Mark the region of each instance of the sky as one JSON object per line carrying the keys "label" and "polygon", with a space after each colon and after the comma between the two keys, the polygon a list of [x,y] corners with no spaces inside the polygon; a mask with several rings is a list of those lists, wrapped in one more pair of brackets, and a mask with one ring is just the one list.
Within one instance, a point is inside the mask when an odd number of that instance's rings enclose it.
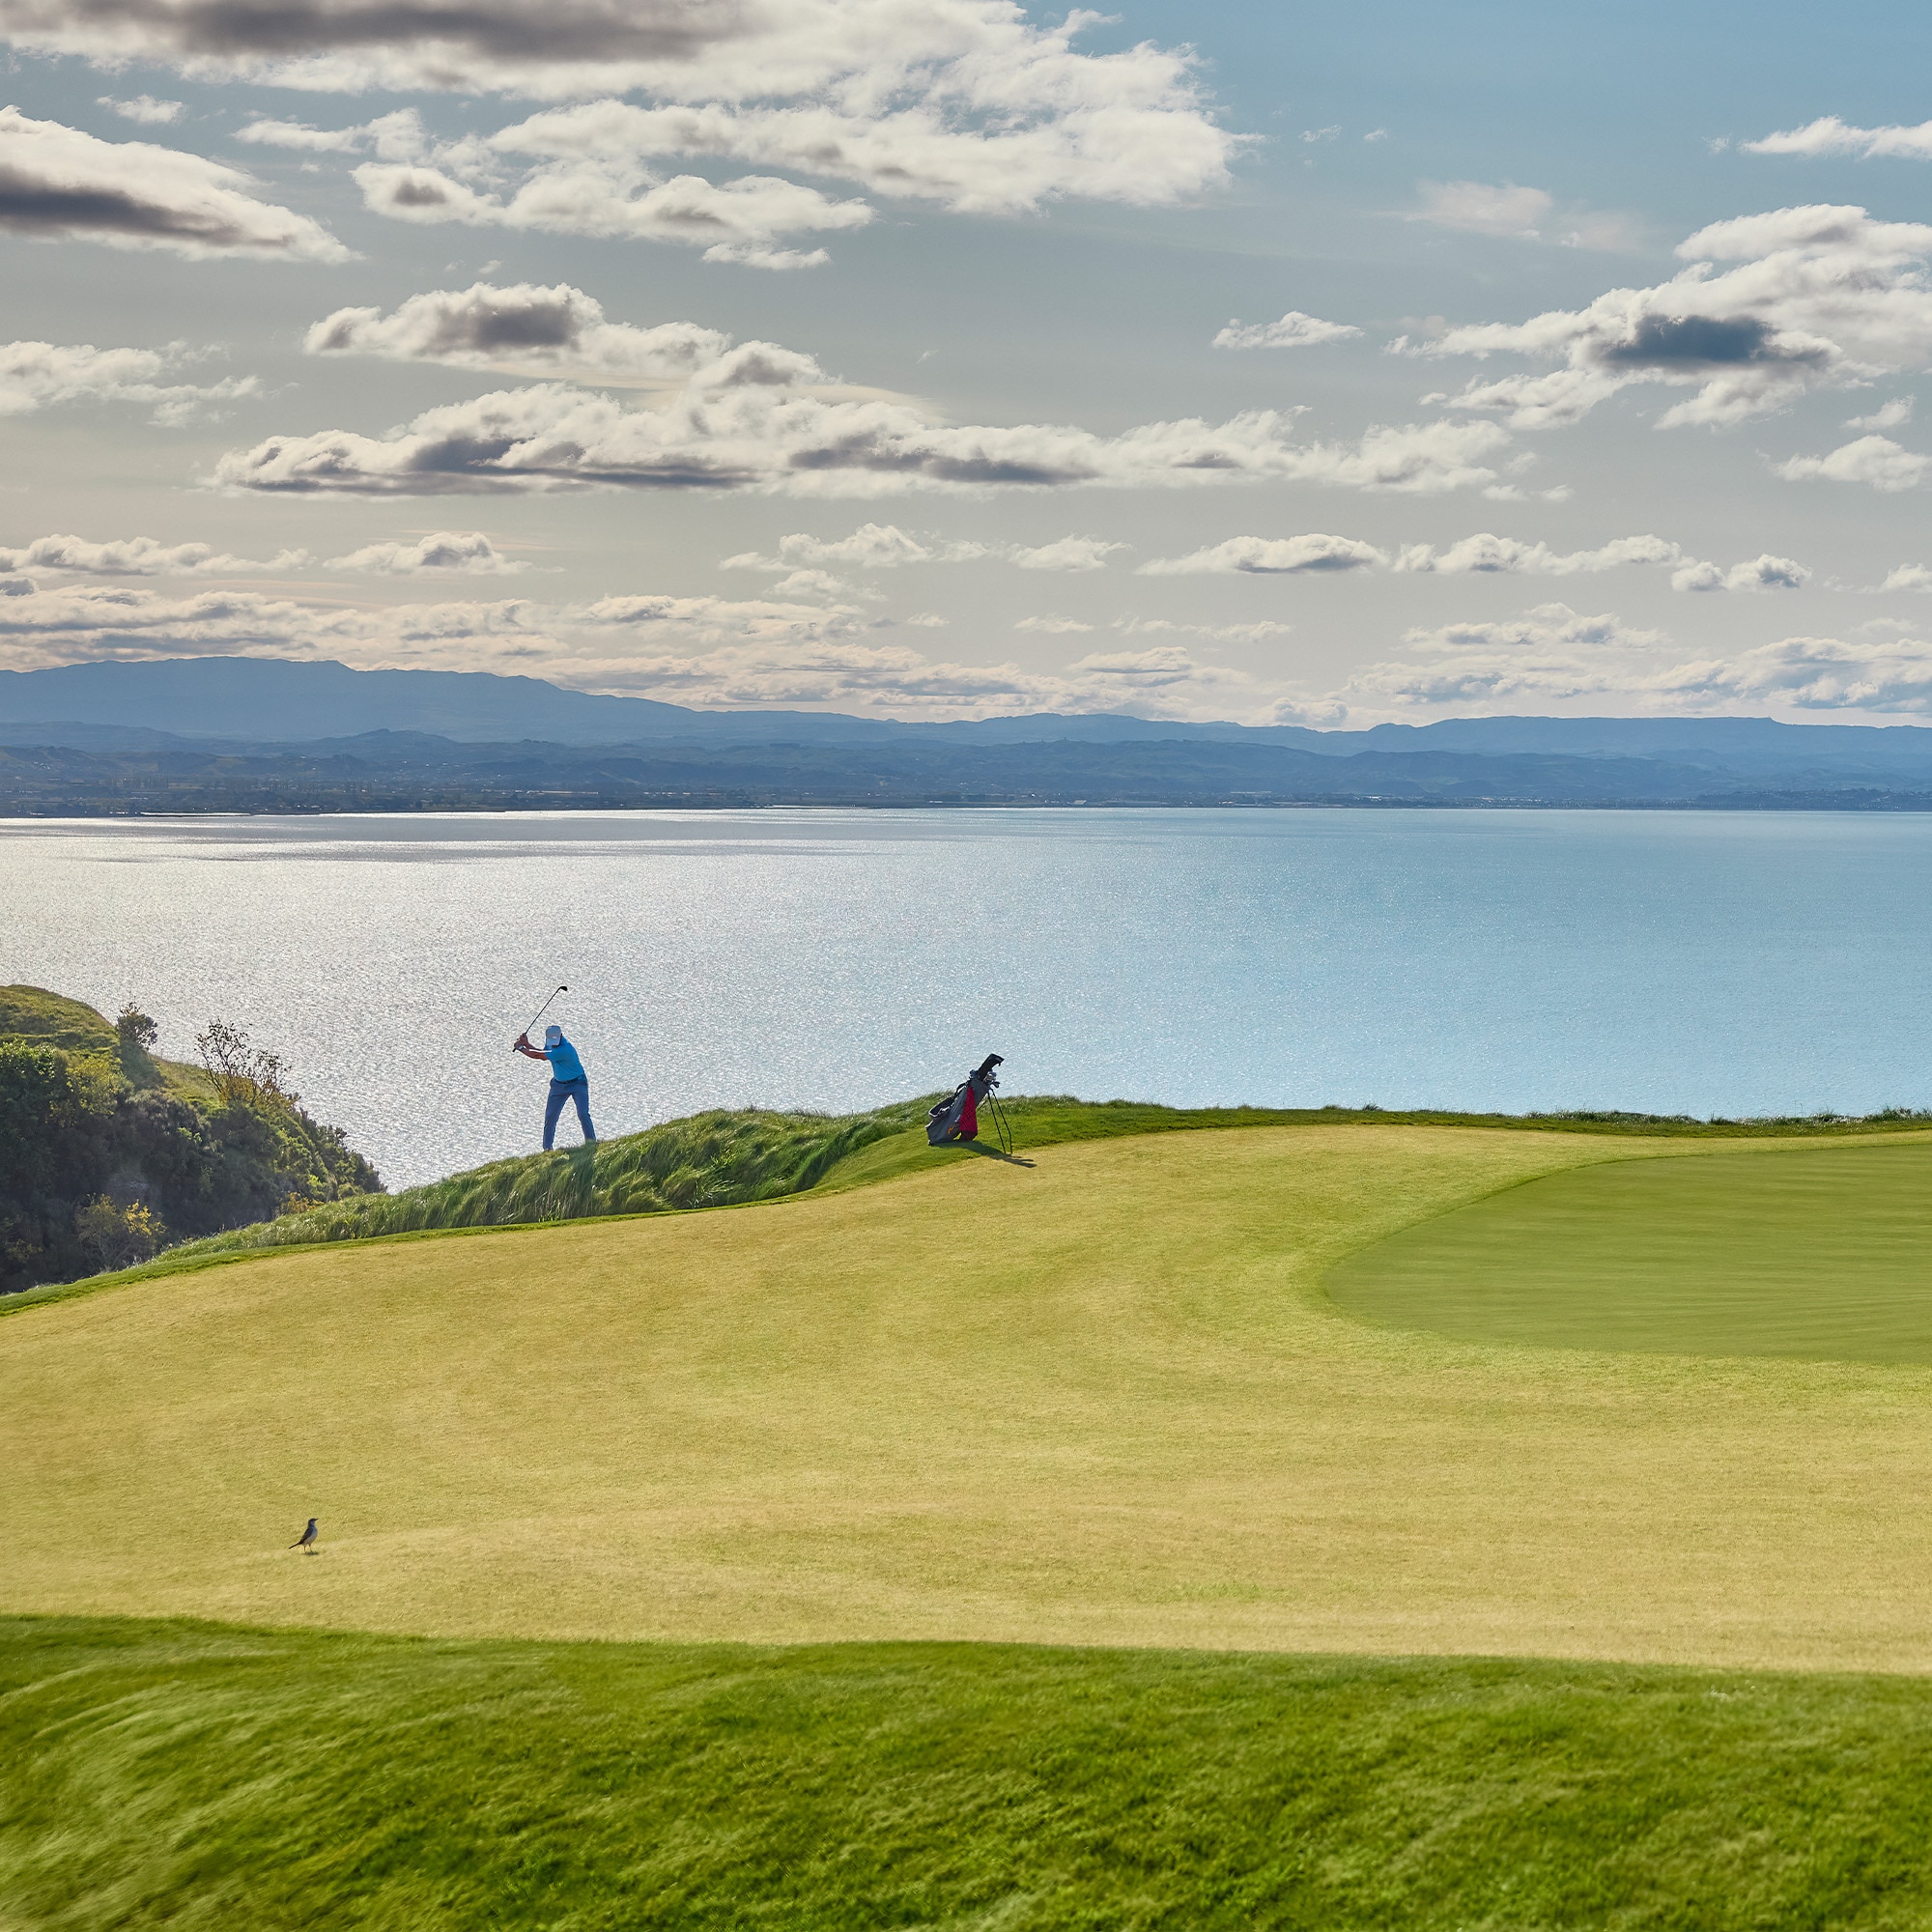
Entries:
{"label": "sky", "polygon": [[506,673],[706,707],[802,707],[914,719],[1066,711],[1341,726],[1473,715],[1743,715],[1869,724],[1932,713],[1932,420],[1915,413],[1932,359],[1932,15],[1904,6],[1428,4],[1376,0],[1347,8],[1132,0],[1110,15],[974,0],[0,0],[0,668],[231,653]]}

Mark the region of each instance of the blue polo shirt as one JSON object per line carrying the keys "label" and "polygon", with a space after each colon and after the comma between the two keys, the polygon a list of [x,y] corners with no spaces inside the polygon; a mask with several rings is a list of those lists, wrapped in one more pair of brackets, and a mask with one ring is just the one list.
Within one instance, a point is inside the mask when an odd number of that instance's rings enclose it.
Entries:
{"label": "blue polo shirt", "polygon": [[563,1038],[557,1046],[545,1049],[544,1057],[550,1062],[554,1080],[572,1081],[585,1078],[578,1054],[567,1038]]}

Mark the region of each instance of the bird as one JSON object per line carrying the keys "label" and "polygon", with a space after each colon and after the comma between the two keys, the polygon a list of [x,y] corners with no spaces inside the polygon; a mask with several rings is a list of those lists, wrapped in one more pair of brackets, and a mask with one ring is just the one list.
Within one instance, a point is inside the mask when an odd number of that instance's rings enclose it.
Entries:
{"label": "bird", "polygon": [[300,1548],[309,1554],[315,1553],[314,1548],[318,1539],[318,1519],[311,1517],[308,1520],[305,1528],[297,1542],[288,1547],[292,1548]]}

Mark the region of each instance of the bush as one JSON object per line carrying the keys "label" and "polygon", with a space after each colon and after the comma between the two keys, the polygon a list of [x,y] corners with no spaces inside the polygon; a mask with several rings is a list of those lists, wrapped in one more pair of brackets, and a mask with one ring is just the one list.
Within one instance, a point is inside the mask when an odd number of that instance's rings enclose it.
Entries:
{"label": "bush", "polygon": [[381,1190],[380,1179],[338,1129],[316,1122],[301,1109],[277,1057],[256,1050],[239,1029],[215,1024],[203,1035],[210,1078],[154,1059],[155,1022],[130,1005],[111,1031],[98,1014],[99,1036],[88,1032],[65,1010],[78,1003],[58,1002],[67,1034],[103,1051],[71,1051],[40,1036],[0,1036],[0,1293],[150,1260],[167,1236],[193,1238],[283,1213],[293,1199],[307,1207]]}

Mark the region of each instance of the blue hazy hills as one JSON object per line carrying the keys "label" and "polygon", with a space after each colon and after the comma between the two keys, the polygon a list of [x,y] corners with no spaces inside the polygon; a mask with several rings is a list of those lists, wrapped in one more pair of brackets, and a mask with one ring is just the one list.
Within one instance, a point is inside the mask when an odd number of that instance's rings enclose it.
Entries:
{"label": "blue hazy hills", "polygon": [[261,809],[416,803],[891,802],[945,797],[1051,801],[1333,799],[1383,802],[1932,804],[1932,729],[1919,725],[1791,724],[1758,718],[1478,718],[1345,730],[1156,721],[1111,713],[919,723],[797,711],[705,712],[654,699],[579,694],[532,677],[425,670],[359,670],[332,662],[214,657],[128,663],[92,663],[0,675],[0,806],[10,810],[208,809],[213,797]]}

